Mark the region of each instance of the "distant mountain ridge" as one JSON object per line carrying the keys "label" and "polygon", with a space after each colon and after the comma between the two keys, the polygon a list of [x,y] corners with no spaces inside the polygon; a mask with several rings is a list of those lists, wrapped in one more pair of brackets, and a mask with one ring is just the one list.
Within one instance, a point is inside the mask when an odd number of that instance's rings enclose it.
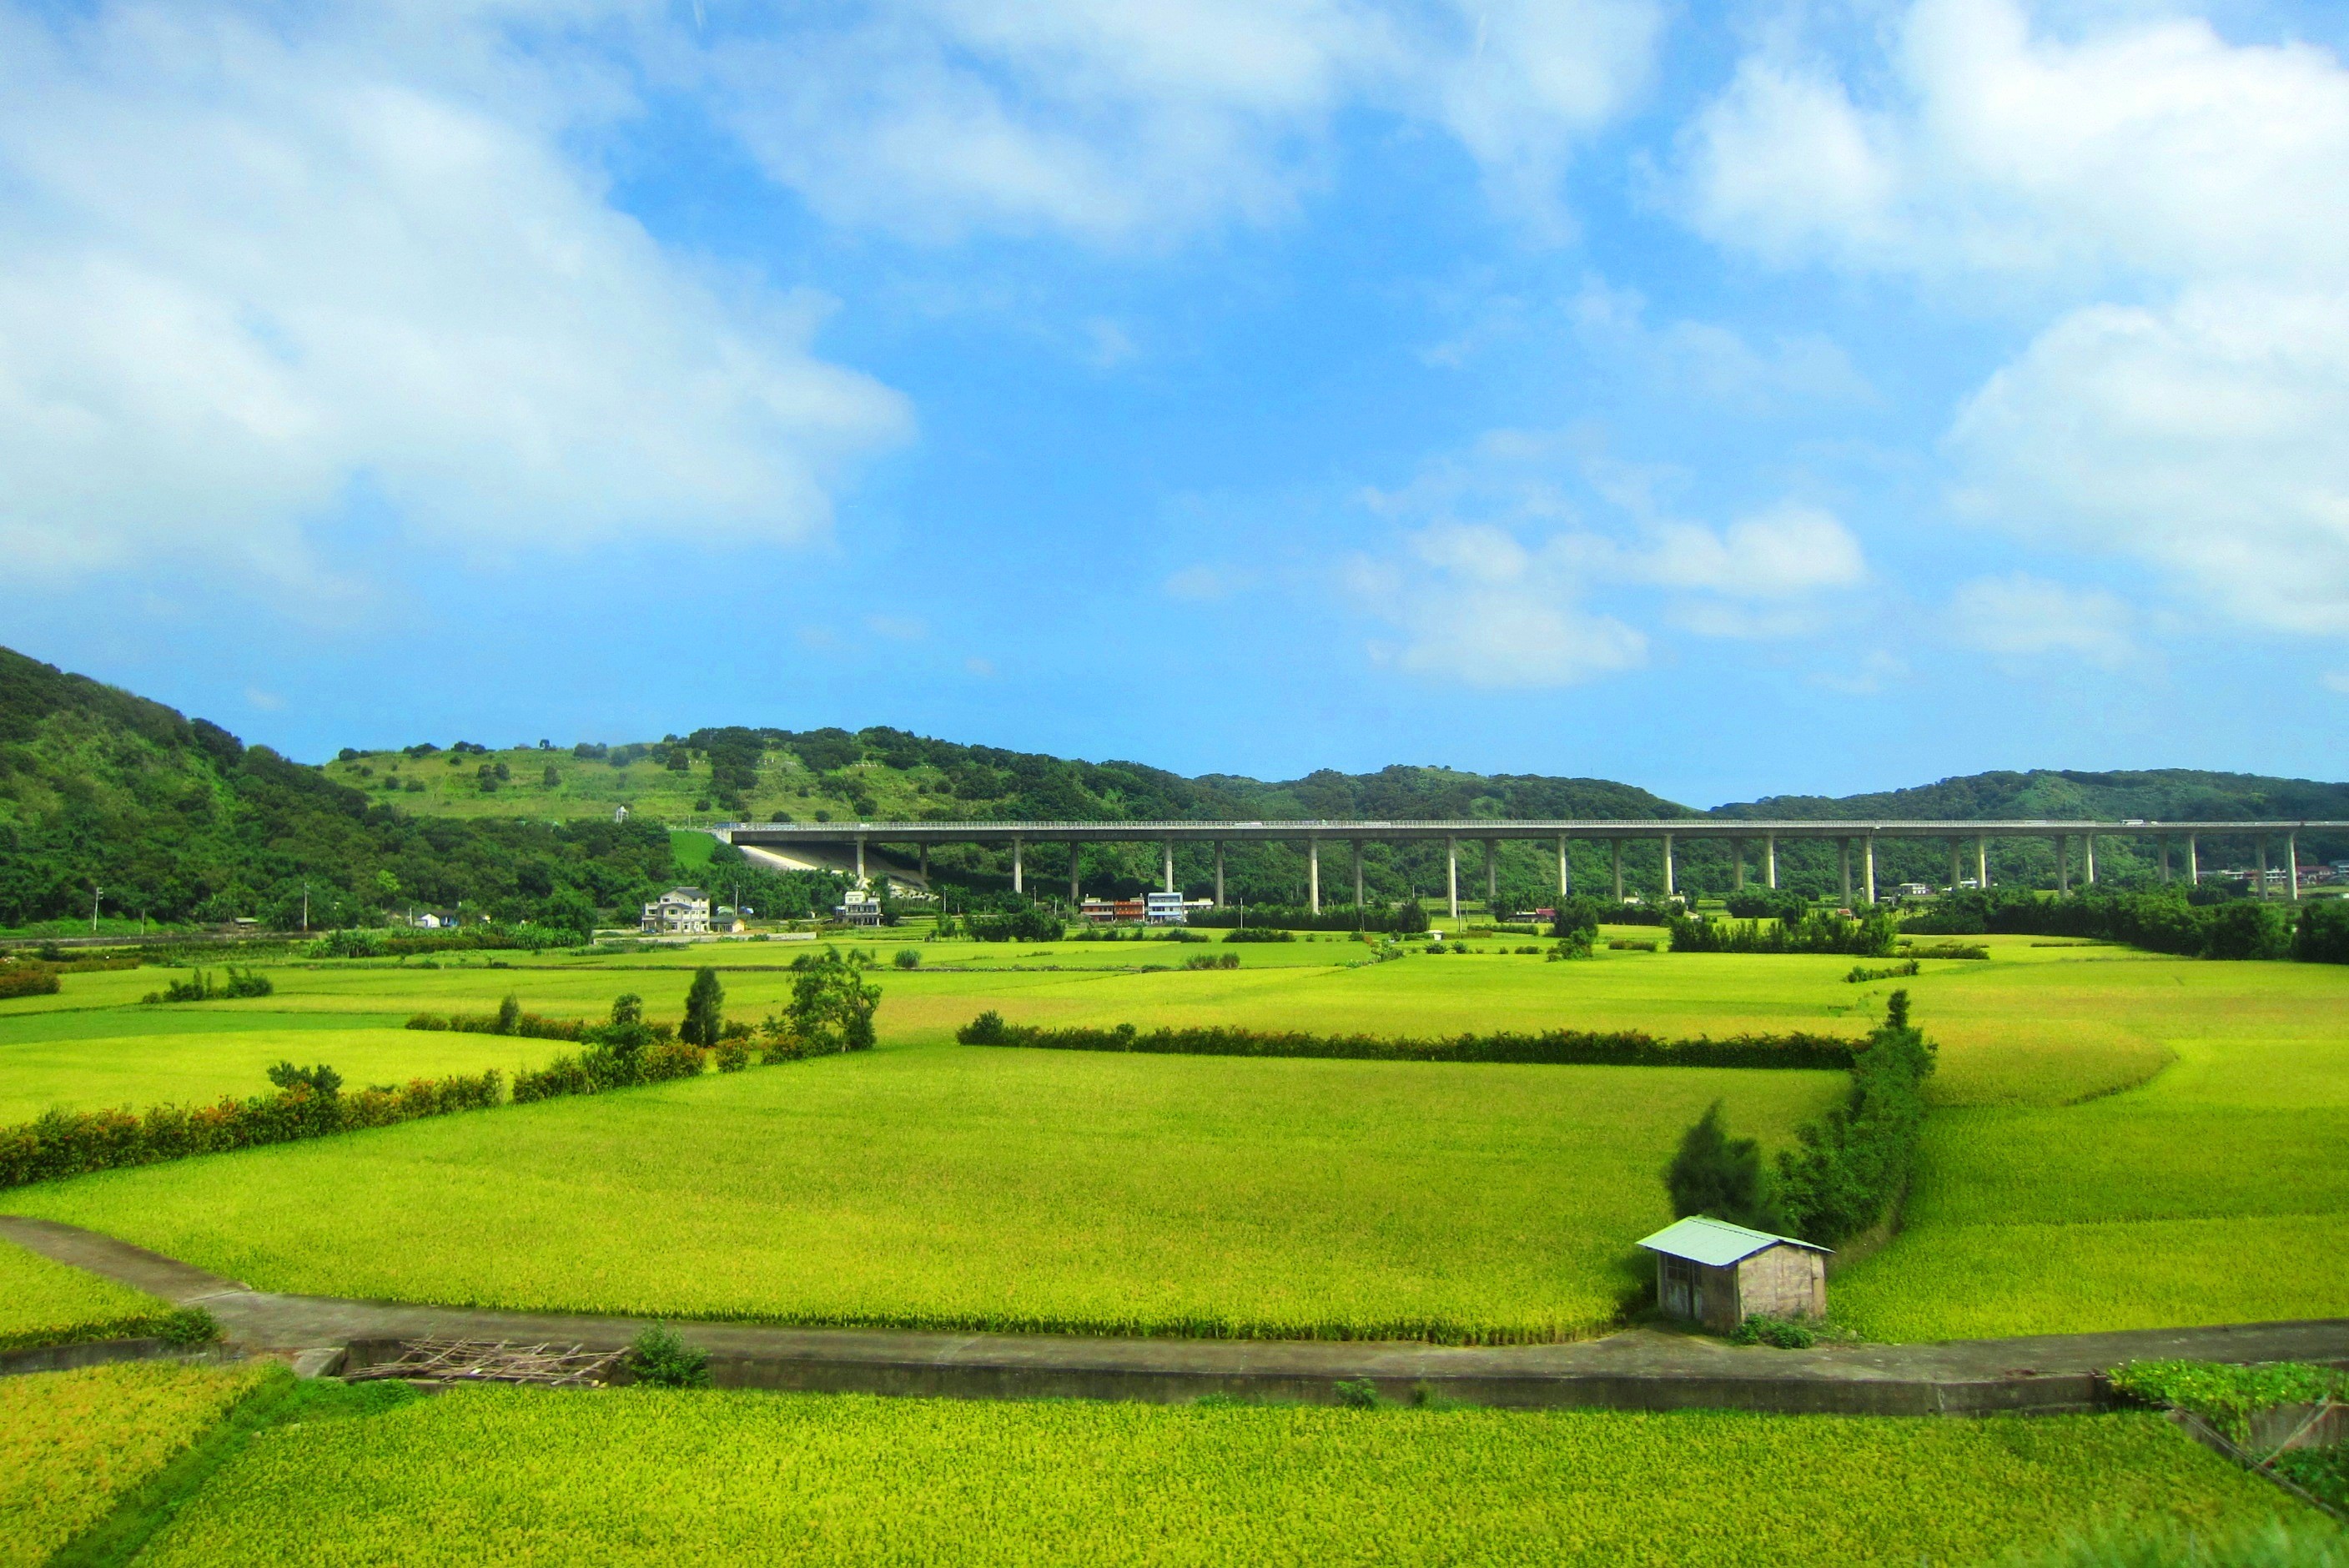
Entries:
{"label": "distant mountain ridge", "polygon": [[[2349,819],[2349,785],[2193,770],[1993,772],[1850,797],[1779,796],[1701,811],[1617,780],[1395,765],[1364,775],[1326,769],[1285,781],[1216,774],[1189,778],[1140,762],[1085,761],[936,739],[889,727],[796,731],[727,727],[631,746],[438,747],[343,755],[321,768],[303,765],[168,707],[0,647],[0,925],[87,913],[97,885],[106,912],[169,919],[290,918],[306,891],[318,923],[379,905],[383,877],[426,903],[528,912],[566,888],[610,909],[671,871],[660,824],[736,817],[815,820],[1143,820],[1886,818],[1965,820],[2079,816],[2119,820],[2280,816]],[[1234,882],[1262,898],[1288,898],[1302,882],[1302,857],[1277,843],[1234,854]],[[1437,886],[1436,853],[1423,847],[1376,851],[1369,882],[1379,898]],[[1502,873],[1532,894],[1556,883],[1555,858],[1526,843],[1504,850]],[[1690,845],[1682,857],[1685,887],[1725,885],[1731,871],[1720,846]],[[941,870],[983,886],[1000,880],[996,850],[944,857]],[[1926,878],[1942,862],[1929,845],[1888,851],[1885,876]],[[1781,857],[1788,874],[1824,886],[1825,856],[1791,850]],[[1129,868],[1106,856],[1102,873],[1137,882],[1150,872],[1138,850]],[[2012,875],[2037,875],[2044,869],[2026,845],[2013,851]],[[2302,841],[2302,855],[2349,856],[2349,842]],[[2127,843],[2114,844],[2105,862],[2119,873],[2137,864]],[[1578,862],[1578,878],[1599,875],[1595,845]]]}

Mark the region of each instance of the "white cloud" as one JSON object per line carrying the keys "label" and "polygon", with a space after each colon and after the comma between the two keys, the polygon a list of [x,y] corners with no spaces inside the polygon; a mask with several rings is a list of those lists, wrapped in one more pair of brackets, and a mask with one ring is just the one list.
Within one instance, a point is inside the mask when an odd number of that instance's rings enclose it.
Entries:
{"label": "white cloud", "polygon": [[[1397,550],[1352,559],[1344,580],[1358,603],[1403,634],[1401,643],[1378,645],[1380,655],[1402,669],[1485,686],[1563,686],[1636,667],[1647,662],[1648,636],[1619,614],[1591,605],[1601,593],[1619,599],[1627,590],[1661,590],[1664,616],[1681,629],[1709,636],[1752,638],[1795,635],[1819,624],[1821,596],[1864,583],[1868,575],[1861,547],[1837,518],[1818,507],[1789,501],[1744,516],[1718,530],[1656,511],[1651,475],[1611,463],[1573,438],[1502,430],[1487,436],[1467,455],[1433,463],[1407,488],[1364,497],[1369,509],[1404,526]],[[1568,500],[1554,464],[1562,457],[1577,462],[1582,481],[1630,515],[1630,526],[1607,531],[1592,526]]]}
{"label": "white cloud", "polygon": [[2349,696],[2349,670],[2328,671],[2320,677],[2320,682],[2328,691]]}
{"label": "white cloud", "polygon": [[1205,603],[1226,599],[1255,585],[1257,580],[1255,573],[1237,568],[1203,564],[1180,569],[1169,574],[1162,586],[1168,595],[1178,600]]}
{"label": "white cloud", "polygon": [[757,36],[728,36],[701,53],[697,65],[719,88],[729,120],[771,178],[796,191],[827,219],[934,242],[977,231],[1064,234],[1101,245],[1165,237],[1230,221],[1266,222],[1285,215],[1323,176],[1332,120],[1351,108],[1403,115],[1457,137],[1513,208],[1545,214],[1572,150],[1635,99],[1651,72],[1663,13],[1658,0],[1524,0],[1380,5],[1368,0],[1205,0],[1185,5],[1136,5],[1115,0],[1053,0],[1011,7],[965,0],[885,0],[846,17],[833,12]]}
{"label": "white cloud", "polygon": [[1682,318],[1651,325],[1646,298],[1636,290],[1612,286],[1594,273],[1568,304],[1568,320],[1583,347],[1625,363],[1677,395],[1691,395],[1760,412],[1788,402],[1868,402],[1875,392],[1837,344],[1818,334],[1778,335],[1758,346],[1744,335],[1716,323]]}
{"label": "white cloud", "polygon": [[919,616],[885,614],[873,614],[864,617],[866,629],[874,635],[890,641],[911,642],[922,640],[928,634],[927,622]]}
{"label": "white cloud", "polygon": [[1374,655],[1410,673],[1486,687],[1560,687],[1636,667],[1647,660],[1646,636],[1619,620],[1589,612],[1579,603],[1579,585],[1557,562],[1538,559],[1504,531],[1485,525],[1434,526],[1408,538],[1403,562],[1354,562],[1350,580],[1359,598],[1404,633],[1402,645],[1373,645]]}
{"label": "white cloud", "polygon": [[73,573],[190,554],[286,578],[315,574],[305,532],[364,490],[434,545],[499,554],[522,544],[578,545],[646,529],[802,541],[828,528],[832,489],[851,463],[907,430],[905,401],[869,378],[820,361],[808,347],[823,303],[703,273],[663,251],[564,150],[564,139],[609,108],[608,88],[587,73],[522,65],[469,17],[445,18],[427,52],[336,33],[334,23],[259,26],[228,8],[115,5],[68,23],[0,9],[0,548],[20,572]]}
{"label": "white cloud", "polygon": [[1961,585],[1952,596],[1948,615],[1955,636],[1964,645],[2016,662],[2051,655],[2068,655],[2107,668],[2117,667],[2136,656],[2132,612],[2116,595],[2098,590],[2081,591],[2018,573],[2005,576],[1979,579]]}
{"label": "white cloud", "polygon": [[2349,227],[2325,217],[2349,204],[2349,71],[2332,52],[2307,45],[2233,46],[2202,20],[2107,14],[2054,33],[2014,0],[1920,0],[1908,11],[1880,74],[1865,61],[1847,72],[1860,92],[1819,63],[1781,47],[1755,55],[1682,138],[1684,195],[1692,221],[1711,237],[1775,260],[1911,274],[1938,289],[1974,283],[2061,302],[2026,346],[1967,400],[1949,432],[1962,510],[2045,545],[2135,558],[2162,569],[2181,596],[2265,630],[2349,635]]}

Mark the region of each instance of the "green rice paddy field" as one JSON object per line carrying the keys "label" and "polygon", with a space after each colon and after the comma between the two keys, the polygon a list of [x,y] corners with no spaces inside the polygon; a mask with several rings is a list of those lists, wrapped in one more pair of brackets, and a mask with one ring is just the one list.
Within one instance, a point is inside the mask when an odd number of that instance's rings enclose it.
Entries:
{"label": "green rice paddy field", "polygon": [[[1023,1022],[1208,1024],[1393,1034],[1631,1026],[1661,1034],[1867,1027],[1889,985],[1844,984],[1847,959],[1609,954],[1590,964],[1548,964],[1486,938],[1476,954],[1361,965],[1366,948],[1344,940],[1217,949],[1155,944],[924,944],[921,970],[882,970],[881,1051],[581,1100],[509,1109],[0,1194],[0,1207],[84,1222],[269,1288],[696,1315],[1207,1332],[1423,1332],[1499,1339],[1586,1330],[1612,1316],[1640,1278],[1630,1242],[1666,1216],[1656,1174],[1687,1121],[1719,1096],[1736,1129],[1774,1143],[1839,1090],[1833,1074],[1073,1056],[954,1047],[952,1029],[987,1006]],[[1836,1310],[1871,1336],[1903,1339],[2349,1315],[2349,969],[2197,962],[2010,938],[1989,962],[1931,962],[1907,986],[1942,1057],[1924,1168],[1898,1240],[1837,1276]],[[463,965],[278,965],[274,997],[162,1008],[136,1005],[159,972],[72,975],[60,995],[0,1004],[0,1113],[256,1092],[270,1061],[326,1059],[359,1083],[542,1059],[543,1042],[398,1029],[412,1010],[489,1009],[508,990],[548,1014],[598,1015],[625,988],[674,1017],[694,962],[731,965],[730,1012],[756,1018],[789,994],[788,949],[746,943],[695,951]],[[1243,954],[1239,971],[1137,974],[1130,966],[1221,950]]]}
{"label": "green rice paddy field", "polygon": [[2092,1526],[2162,1519],[2220,1534],[2303,1510],[2146,1415],[1969,1420],[1195,1407],[880,1399],[862,1397],[462,1389],[356,1420],[306,1422],[264,1432],[184,1508],[140,1562],[178,1565],[530,1563],[729,1565],[953,1563],[978,1564],[1513,1563],[1615,1564],[1983,1562]]}

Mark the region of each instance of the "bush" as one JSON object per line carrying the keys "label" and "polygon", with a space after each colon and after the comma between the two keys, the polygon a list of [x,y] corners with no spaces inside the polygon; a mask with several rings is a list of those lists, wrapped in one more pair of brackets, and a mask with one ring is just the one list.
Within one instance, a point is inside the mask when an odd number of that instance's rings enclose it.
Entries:
{"label": "bush", "polygon": [[1860,984],[1892,978],[1913,977],[1920,973],[1920,964],[1913,958],[1899,964],[1874,967],[1856,965],[1843,977],[1847,983]]}
{"label": "bush", "polygon": [[2247,1440],[2251,1415],[2277,1406],[2349,1398],[2349,1372],[2327,1367],[2286,1362],[2241,1366],[2183,1359],[2154,1359],[2127,1362],[2107,1375],[2115,1390],[2150,1404],[2199,1414],[2236,1442]]}
{"label": "bush", "polygon": [[321,1097],[331,1099],[337,1095],[344,1080],[336,1071],[324,1063],[309,1068],[298,1068],[288,1059],[267,1068],[266,1076],[271,1083],[282,1090],[300,1086]]}
{"label": "bush", "polygon": [[711,1386],[708,1354],[686,1343],[674,1330],[663,1324],[645,1329],[633,1343],[626,1363],[636,1382],[657,1387],[673,1388],[705,1388]]}
{"label": "bush", "polygon": [[714,967],[703,966],[698,969],[689,987],[685,1006],[685,1017],[678,1031],[679,1038],[689,1045],[714,1047],[722,1037],[724,990]]}
{"label": "bush", "polygon": [[325,958],[364,958],[383,956],[386,951],[383,936],[372,931],[349,929],[332,932],[309,944],[308,956]]}
{"label": "bush", "polygon": [[[2232,900],[2214,904],[2195,904],[2187,892],[2162,890],[2128,892],[2092,890],[2052,900],[2026,889],[1997,889],[1964,890],[1940,898],[1932,910],[1908,922],[1909,932],[1930,934],[2011,934],[2099,939],[2184,956],[2227,960],[2306,958],[2323,963],[2345,960],[2312,955],[2307,906],[2296,930],[2286,907],[2257,900]],[[2313,944],[2316,954],[2333,950],[2322,936]]]}
{"label": "bush", "polygon": [[1182,967],[1188,971],[1227,970],[1240,967],[1238,954],[1199,954],[1187,957]]}
{"label": "bush", "polygon": [[1832,1037],[1804,1034],[1668,1040],[1635,1031],[1607,1033],[1552,1031],[1539,1035],[1502,1034],[1439,1039],[1269,1032],[1234,1027],[1161,1028],[1143,1034],[1130,1024],[1110,1028],[1049,1028],[1009,1024],[991,1009],[957,1031],[957,1039],[966,1045],[1162,1054],[1392,1060],[1477,1061],[1524,1063],[1831,1068],[1849,1068],[1854,1060],[1854,1043]]}
{"label": "bush", "polygon": [[1733,1343],[1740,1345],[1765,1345],[1786,1349],[1809,1348],[1817,1343],[1819,1336],[1816,1325],[1803,1317],[1785,1317],[1765,1314],[1756,1314],[1746,1316],[1731,1336]]}
{"label": "bush", "polygon": [[2333,899],[2303,904],[2295,937],[2294,956],[2304,962],[2349,964],[2349,900]]}
{"label": "bush", "polygon": [[219,998],[241,999],[273,995],[274,984],[265,975],[253,970],[241,970],[232,965],[225,971],[224,980],[216,985],[208,972],[199,967],[188,980],[174,980],[161,992],[149,992],[142,1000],[149,1004],[205,1001]]}
{"label": "bush", "polygon": [[1774,1233],[1781,1222],[1764,1191],[1763,1162],[1757,1140],[1730,1138],[1723,1125],[1723,1103],[1717,1099],[1688,1130],[1663,1176],[1675,1218],[1702,1215]]}
{"label": "bush", "polygon": [[1232,944],[1262,943],[1293,943],[1296,939],[1294,932],[1289,930],[1260,926],[1248,926],[1231,930],[1225,934],[1221,941]]}
{"label": "bush", "polygon": [[1810,901],[1806,895],[1785,889],[1751,888],[1731,892],[1723,901],[1728,915],[1740,919],[1772,919],[1790,923],[1800,919],[1808,910]]}
{"label": "bush", "polygon": [[1704,916],[1673,916],[1667,922],[1673,953],[1758,954],[1833,954],[1880,957],[1891,955],[1899,927],[1889,912],[1872,910],[1856,919],[1830,912],[1816,912],[1791,922],[1769,924],[1757,921],[1719,921]]}
{"label": "bush", "polygon": [[[155,1163],[198,1155],[297,1140],[497,1105],[502,1098],[502,1078],[497,1071],[412,1081],[404,1087],[374,1086],[349,1095],[320,1091],[289,1063],[279,1065],[293,1074],[274,1093],[245,1100],[225,1098],[210,1107],[155,1106],[140,1115],[122,1109],[84,1112],[53,1110],[31,1122],[0,1130],[0,1189],[110,1169]],[[338,1088],[340,1080],[328,1068],[307,1068],[307,1073],[327,1075]]]}
{"label": "bush", "polygon": [[38,964],[12,963],[0,965],[0,999],[57,994],[62,987],[59,977],[55,970]]}
{"label": "bush", "polygon": [[922,956],[919,949],[908,947],[898,950],[893,957],[893,965],[901,970],[913,970],[919,967]]}
{"label": "bush", "polygon": [[1798,1149],[1780,1151],[1775,1196],[1790,1234],[1828,1247],[1867,1231],[1885,1219],[1905,1192],[1915,1161],[1925,1109],[1922,1084],[1934,1068],[1934,1048],[1909,1022],[1908,994],[1896,990],[1888,1000],[1887,1018],[1853,1055],[1851,1091],[1846,1104],[1797,1129]]}
{"label": "bush", "polygon": [[1325,905],[1319,913],[1304,905],[1254,903],[1225,909],[1193,912],[1187,918],[1191,925],[1207,930],[1264,927],[1302,931],[1410,934],[1428,930],[1430,918],[1418,903],[1405,901],[1386,906]]}
{"label": "bush", "polygon": [[716,1049],[713,1059],[718,1071],[724,1073],[739,1072],[745,1069],[749,1064],[750,1051],[739,1039],[729,1039]]}
{"label": "bush", "polygon": [[780,1043],[789,1042],[786,1054],[770,1059],[791,1059],[809,1054],[870,1049],[876,1041],[873,1019],[882,996],[879,988],[860,979],[855,954],[844,959],[836,949],[827,947],[823,954],[803,954],[795,960],[792,995],[783,1018],[771,1030]]}

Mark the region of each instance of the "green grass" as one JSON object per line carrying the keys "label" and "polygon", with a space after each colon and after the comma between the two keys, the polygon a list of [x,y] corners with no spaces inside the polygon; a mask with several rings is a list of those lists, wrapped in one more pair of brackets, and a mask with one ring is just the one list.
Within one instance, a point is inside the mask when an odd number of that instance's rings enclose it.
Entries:
{"label": "green grass", "polygon": [[1544,1339],[1605,1324],[1644,1276],[1629,1243],[1670,1219],[1657,1171],[1681,1130],[1719,1097],[1738,1124],[1776,1140],[1841,1090],[1837,1073],[1142,1057],[949,1047],[903,1047],[126,1171],[8,1194],[11,1207],[83,1223],[268,1289],[499,1305],[831,1323],[1108,1332]]}
{"label": "green grass", "polygon": [[81,1270],[59,1264],[9,1242],[0,1241],[0,1348],[141,1336],[159,1331],[174,1314],[169,1303]]}
{"label": "green grass", "polygon": [[212,1368],[149,1362],[0,1378],[0,1568],[25,1568],[46,1563],[57,1549],[104,1517],[120,1496],[138,1488],[219,1421],[260,1379],[259,1366]]}
{"label": "green grass", "polygon": [[185,1509],[142,1562],[180,1564],[531,1562],[724,1564],[919,1563],[990,1564],[1477,1563],[1828,1564],[1979,1562],[2093,1524],[2169,1522],[2227,1532],[2306,1511],[2144,1415],[1970,1420],[1168,1407],[622,1391],[566,1394],[468,1387],[367,1419],[264,1431]]}
{"label": "green grass", "polygon": [[[664,1090],[523,1122],[516,1112],[128,1176],[140,1201],[97,1198],[103,1182],[0,1199],[110,1225],[180,1212],[179,1191],[233,1193],[239,1225],[291,1238],[319,1230],[303,1288],[409,1290],[532,1305],[631,1305],[677,1312],[926,1311],[1157,1324],[1296,1321],[1372,1301],[1488,1325],[1584,1321],[1630,1283],[1625,1250],[1658,1201],[1654,1173],[1693,1110],[1698,1084],[1588,1102],[1545,1087],[1519,1106],[1425,1081],[1444,1124],[1417,1127],[1371,1079],[1317,1078],[1312,1095],[1212,1062],[1140,1072],[1136,1106],[1189,1082],[1199,1098],[1096,1125],[1095,1092],[1069,1087],[1006,1104],[1019,1073],[926,1050]],[[1836,1309],[1879,1338],[1923,1338],[2349,1315],[2349,1274],[2326,1265],[2349,1238],[2349,1177],[2317,1151],[2349,1147],[2349,968],[2210,963],[1994,937],[1991,962],[1930,962],[1906,986],[1941,1054],[1924,1163],[1899,1239],[1835,1279]],[[1621,954],[1569,965],[1495,951],[1345,968],[1366,950],[1336,939],[1261,946],[924,944],[925,969],[877,969],[884,1046],[938,1047],[980,1009],[1034,1024],[1207,1025],[1435,1036],[1472,1029],[1640,1027],[1664,1035],[1806,1028],[1861,1032],[1891,985],[1846,985],[1844,958]],[[623,988],[675,1018],[695,964],[761,965],[724,973],[730,1016],[759,1018],[788,996],[794,945],[730,944],[612,956],[276,965],[274,997],[177,1007],[126,1006],[160,972],[71,976],[66,996],[0,1005],[0,1120],[47,1109],[256,1093],[270,1061],[325,1059],[359,1083],[538,1061],[544,1043],[396,1029],[411,1011],[489,1010],[507,992],[554,1016],[601,1016]],[[661,1284],[633,1257],[567,1261],[554,1243],[499,1262],[461,1238],[384,1248],[411,1273],[345,1269],[340,1224],[384,1242],[389,1212],[419,1193],[561,1217],[553,1229],[593,1253],[612,1212],[661,1213],[695,1264]],[[1343,1257],[1365,1201],[1304,1173],[1331,1169],[1332,1128],[1371,1128],[1386,1144],[1345,1157],[1388,1167],[1366,1246]],[[278,1242],[192,1221],[152,1241],[194,1239],[211,1267],[294,1279]],[[834,1264],[832,1239],[807,1253],[837,1275],[812,1293],[763,1258],[805,1233],[905,1250]],[[1478,1182],[1530,1191],[1526,1162],[1554,1159],[1570,1191],[1486,1208]],[[1030,1191],[1086,1221],[1100,1181],[1112,1195],[1092,1241],[1056,1242],[1075,1221],[1014,1206]],[[1244,956],[1236,972],[1133,974],[1131,964],[1226,950]],[[334,1219],[287,1224],[309,1182],[347,1198]],[[1797,1109],[1774,1103],[1736,1130],[1780,1140]],[[994,1228],[1008,1209],[1030,1241],[998,1261]],[[1103,1150],[1121,1136],[1152,1150],[1132,1174]],[[1303,1259],[1330,1274],[1327,1291],[1285,1284]],[[1297,1168],[1296,1186],[1251,1185],[1250,1168]],[[1231,1184],[1220,1201],[1192,1193],[1195,1170]],[[1475,1261],[1456,1265],[1450,1227],[1465,1227]],[[1288,1209],[1268,1221],[1247,1211],[1271,1192]],[[1238,1144],[1216,1120],[1237,1096]],[[1514,1248],[1529,1259],[1495,1273],[1488,1258]],[[885,961],[897,938],[863,944]]]}

